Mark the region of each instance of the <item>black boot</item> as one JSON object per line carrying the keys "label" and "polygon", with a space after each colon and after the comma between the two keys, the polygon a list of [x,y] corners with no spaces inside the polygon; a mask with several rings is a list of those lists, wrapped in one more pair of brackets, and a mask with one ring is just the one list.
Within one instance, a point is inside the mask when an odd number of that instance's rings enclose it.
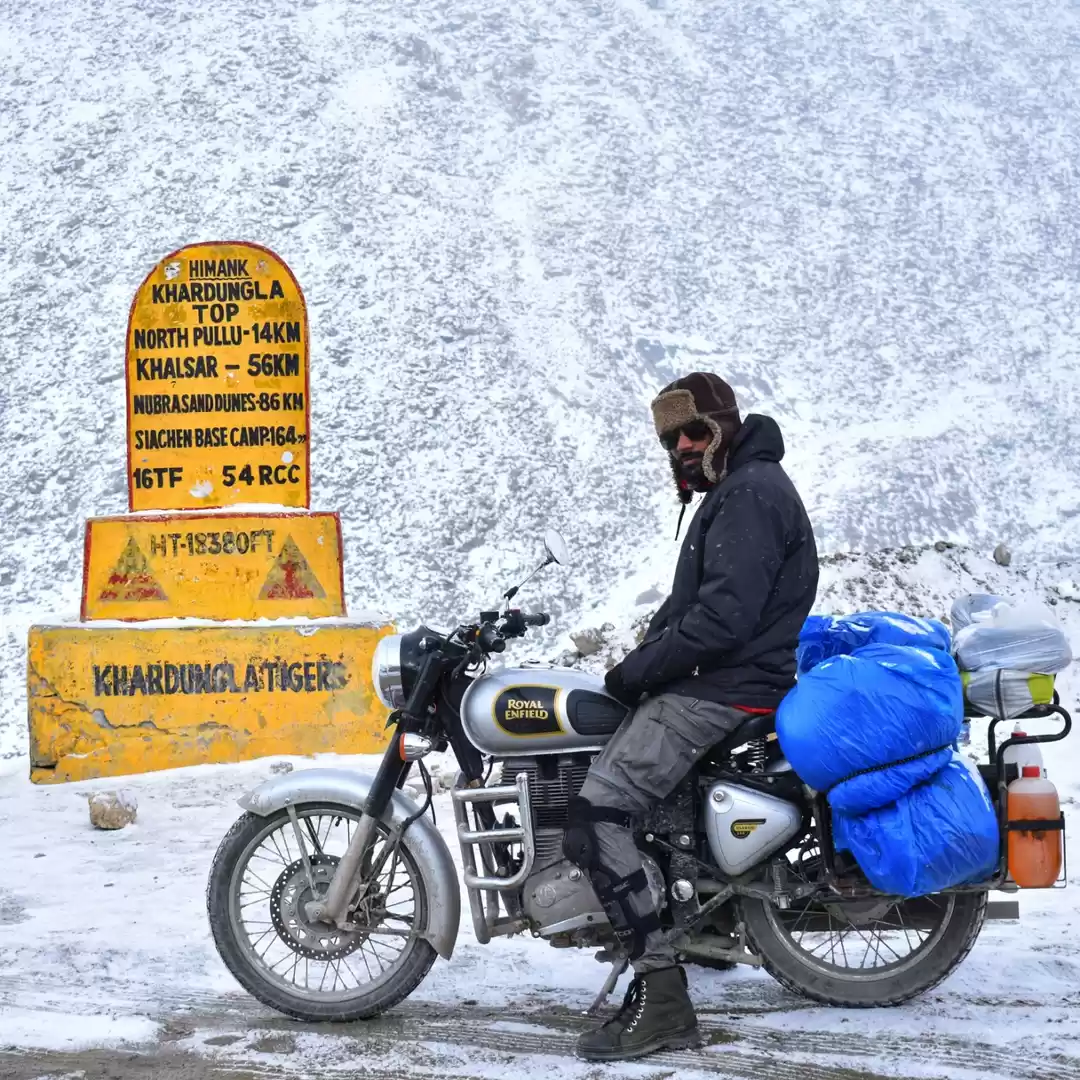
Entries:
{"label": "black boot", "polygon": [[576,1048],[577,1055],[587,1060],[619,1060],[640,1057],[662,1049],[684,1049],[701,1045],[695,1012],[687,992],[686,976],[682,967],[669,967],[636,976],[629,987],[619,1012],[600,1027],[579,1037]]}

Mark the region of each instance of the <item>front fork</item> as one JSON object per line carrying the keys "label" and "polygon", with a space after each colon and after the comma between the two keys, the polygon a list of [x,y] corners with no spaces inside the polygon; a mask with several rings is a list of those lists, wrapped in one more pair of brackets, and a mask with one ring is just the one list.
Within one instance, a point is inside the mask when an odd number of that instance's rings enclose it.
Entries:
{"label": "front fork", "polygon": [[[362,900],[368,884],[360,883],[360,896],[352,903],[357,886],[357,874],[369,848],[378,823],[391,800],[394,791],[404,783],[415,757],[405,757],[410,751],[405,741],[411,738],[398,728],[384,754],[363,807],[360,822],[344,854],[339,861],[325,894],[307,903],[304,912],[310,921],[332,924],[343,930],[350,929],[347,912]],[[387,855],[395,845],[392,837],[387,846]],[[373,867],[372,879],[377,875],[379,867]],[[417,745],[414,750],[419,751],[422,747]]]}
{"label": "front fork", "polygon": [[[350,928],[346,915],[350,906],[355,907],[363,898],[367,885],[361,882],[359,896],[355,903],[350,905],[356,885],[356,876],[371,842],[377,823],[389,804],[395,790],[403,784],[413,761],[423,756],[433,748],[433,742],[425,736],[406,731],[410,721],[425,714],[442,675],[443,663],[430,651],[424,659],[416,682],[403,709],[390,717],[395,722],[394,734],[384,754],[365,803],[358,828],[336,868],[326,893],[305,905],[305,913],[310,920],[331,923],[342,929]],[[393,850],[399,837],[391,837],[387,845],[386,855]],[[380,867],[375,866],[371,877],[376,876]]]}

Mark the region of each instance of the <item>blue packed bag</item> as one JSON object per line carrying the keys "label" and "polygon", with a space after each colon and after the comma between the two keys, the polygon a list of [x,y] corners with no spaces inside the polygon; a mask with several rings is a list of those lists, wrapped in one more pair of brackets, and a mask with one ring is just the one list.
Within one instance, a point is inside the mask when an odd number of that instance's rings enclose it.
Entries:
{"label": "blue packed bag", "polygon": [[825,660],[837,655],[853,654],[857,649],[873,644],[907,645],[951,652],[951,636],[947,627],[940,621],[886,611],[866,611],[846,616],[809,616],[801,631],[796,652],[797,670],[800,676]]}
{"label": "blue packed bag", "polygon": [[999,854],[1000,832],[996,813],[982,778],[959,754],[954,754],[946,766],[894,802],[861,815],[833,812],[834,847],[851,852],[871,885],[882,892],[905,897],[924,896],[964,884],[986,880],[996,871]]}
{"label": "blue packed bag", "polygon": [[859,649],[852,654],[832,656],[805,673],[780,704],[775,725],[782,750],[798,776],[816,790],[827,793],[831,808],[854,815],[891,803],[947,764],[963,722],[963,689],[956,663],[947,651],[875,643]]}

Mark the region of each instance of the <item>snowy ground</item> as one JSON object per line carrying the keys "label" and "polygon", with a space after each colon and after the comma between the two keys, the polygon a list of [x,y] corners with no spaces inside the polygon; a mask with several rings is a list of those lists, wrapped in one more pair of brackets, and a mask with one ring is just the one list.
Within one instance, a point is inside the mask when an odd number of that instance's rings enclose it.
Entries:
{"label": "snowy ground", "polygon": [[[775,1077],[797,1080],[864,1080],[875,1077],[1080,1079],[1080,873],[1080,737],[1074,736],[1046,754],[1070,822],[1071,889],[1021,895],[1021,922],[989,924],[968,960],[950,980],[916,1003],[895,1010],[866,1012],[821,1009],[786,993],[766,975],[746,969],[723,975],[691,967],[692,990],[711,1041],[702,1051],[661,1055],[644,1063],[597,1070],[572,1058],[572,1039],[586,1022],[580,1015],[605,975],[588,953],[560,953],[528,937],[478,947],[466,913],[453,962],[438,961],[415,995],[381,1020],[331,1029],[295,1024],[265,1009],[239,988],[215,954],[205,916],[203,890],[215,846],[239,812],[234,799],[269,774],[270,760],[44,788],[28,784],[24,757],[0,763],[0,834],[10,870],[0,887],[0,1076],[34,1080],[41,1076],[128,1077],[152,1067],[154,1076],[503,1077],[537,1073],[570,1079],[596,1076]],[[941,616],[957,592],[979,589],[1051,601],[1075,647],[1080,640],[1080,605],[1068,597],[1076,568],[1056,564],[1003,568],[969,551],[932,549],[847,557],[825,564],[819,609],[837,611],[879,606]],[[119,833],[98,833],[88,826],[86,794],[115,787],[133,790],[140,804],[138,824]],[[662,583],[660,561],[613,599],[611,615],[625,625],[636,595]],[[1080,700],[1077,665],[1058,682],[1066,705]],[[447,795],[437,799],[438,822],[456,859]],[[369,772],[373,759],[338,759]],[[617,631],[607,651],[628,645]]]}
{"label": "snowy ground", "polygon": [[[331,1028],[291,1022],[258,1004],[239,988],[215,954],[204,912],[204,887],[214,848],[239,811],[234,799],[270,773],[270,759],[230,766],[209,766],[130,778],[121,784],[96,782],[33,788],[20,773],[0,778],[0,816],[8,872],[0,891],[0,1076],[29,1080],[44,1077],[212,1076],[287,1077],[291,1076],[500,1078],[533,1074],[574,1080],[603,1075],[868,1080],[873,1077],[1080,1080],[1080,928],[1075,889],[1080,883],[1080,818],[1075,781],[1067,783],[1072,890],[1021,894],[1021,922],[989,924],[966,963],[948,981],[915,1004],[892,1010],[862,1012],[819,1008],[788,994],[765,974],[746,969],[722,974],[691,967],[691,983],[709,1044],[698,1051],[663,1054],[639,1064],[597,1068],[572,1058],[572,1040],[587,1022],[581,1015],[605,974],[589,953],[557,951],[527,937],[478,946],[465,912],[454,959],[437,964],[412,997],[381,1020]],[[119,833],[101,833],[88,826],[87,793],[119,787],[133,791],[139,802],[139,822]],[[459,864],[447,795],[436,801],[437,822]],[[370,771],[371,757],[319,760]]]}

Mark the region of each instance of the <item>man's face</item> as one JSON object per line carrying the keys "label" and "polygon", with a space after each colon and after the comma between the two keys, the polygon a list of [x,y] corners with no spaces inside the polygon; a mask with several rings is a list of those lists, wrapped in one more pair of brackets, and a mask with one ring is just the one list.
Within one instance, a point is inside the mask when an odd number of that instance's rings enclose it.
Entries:
{"label": "man's face", "polygon": [[678,464],[680,477],[694,490],[699,491],[708,486],[702,467],[704,453],[714,438],[713,432],[704,422],[694,421],[665,436],[664,441],[665,445],[674,456]]}

